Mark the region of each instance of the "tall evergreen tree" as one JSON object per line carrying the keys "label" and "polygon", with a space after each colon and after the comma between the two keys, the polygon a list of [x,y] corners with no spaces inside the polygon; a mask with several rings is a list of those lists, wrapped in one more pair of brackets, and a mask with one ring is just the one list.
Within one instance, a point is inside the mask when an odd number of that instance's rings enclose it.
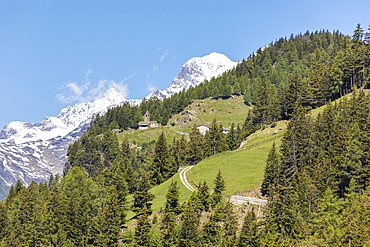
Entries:
{"label": "tall evergreen tree", "polygon": [[281,169],[281,163],[279,155],[277,150],[276,149],[276,143],[274,142],[267,159],[265,169],[263,180],[261,187],[261,192],[263,196],[269,195],[269,191],[277,186],[277,178],[276,174],[280,173],[279,169]]}
{"label": "tall evergreen tree", "polygon": [[223,194],[222,196],[222,194],[225,190],[226,189],[225,182],[223,178],[220,169],[214,181],[214,185],[213,192],[211,196],[211,204],[214,208],[215,207],[221,202]]}
{"label": "tall evergreen tree", "polygon": [[132,210],[136,213],[142,213],[146,212],[147,213],[151,213],[151,202],[154,198],[154,196],[150,191],[149,193],[150,185],[147,176],[144,174],[141,178],[137,189],[134,193],[133,195],[134,201],[133,200]]}
{"label": "tall evergreen tree", "polygon": [[204,156],[203,151],[204,139],[202,135],[195,125],[194,125],[192,129],[192,131],[189,135],[189,139],[190,139],[187,149],[187,159],[189,163],[197,163],[202,160]]}
{"label": "tall evergreen tree", "polygon": [[173,246],[176,242],[177,238],[176,225],[177,227],[176,220],[176,215],[180,213],[179,196],[179,189],[176,181],[174,182],[172,181],[170,186],[166,195],[166,202],[163,216],[161,224],[161,230],[162,242],[163,246]]}
{"label": "tall evergreen tree", "polygon": [[244,219],[244,220],[239,238],[238,243],[238,247],[242,247],[247,246],[256,247],[260,246],[259,239],[258,227],[256,215],[253,210],[252,210],[247,213],[247,214]]}
{"label": "tall evergreen tree", "polygon": [[235,125],[233,122],[229,131],[226,136],[226,142],[229,150],[233,150],[238,148],[239,144],[239,141],[236,133],[235,132]]}
{"label": "tall evergreen tree", "polygon": [[181,217],[181,224],[179,232],[179,236],[178,245],[180,247],[192,247],[199,246],[199,220],[196,214],[198,209],[192,205],[188,202]]}
{"label": "tall evergreen tree", "polygon": [[168,148],[166,139],[163,132],[162,132],[158,138],[158,139],[155,145],[154,153],[154,157],[152,163],[152,168],[153,172],[151,176],[151,181],[155,184],[159,184],[171,177],[172,175],[176,173],[177,169],[177,167],[173,164],[175,163],[170,162]]}

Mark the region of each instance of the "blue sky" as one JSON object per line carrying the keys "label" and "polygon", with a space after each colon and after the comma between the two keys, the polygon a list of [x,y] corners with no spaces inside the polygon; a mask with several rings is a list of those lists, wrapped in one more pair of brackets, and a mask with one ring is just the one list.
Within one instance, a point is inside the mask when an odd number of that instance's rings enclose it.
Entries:
{"label": "blue sky", "polygon": [[360,0],[351,0],[255,1],[135,1],[114,0],[100,1],[62,1],[50,0],[40,1],[0,0],[0,128],[10,121],[40,122],[45,116],[56,116],[63,107],[84,101],[92,100],[102,94],[108,87],[113,86],[123,91],[128,99],[141,98],[147,95],[150,89],[164,89],[178,73],[182,64],[192,57],[206,55],[214,51],[223,53],[234,61],[240,61],[256,50],[279,38],[302,32],[324,29],[335,30],[351,35],[357,23],[367,28],[370,23],[370,1]]}

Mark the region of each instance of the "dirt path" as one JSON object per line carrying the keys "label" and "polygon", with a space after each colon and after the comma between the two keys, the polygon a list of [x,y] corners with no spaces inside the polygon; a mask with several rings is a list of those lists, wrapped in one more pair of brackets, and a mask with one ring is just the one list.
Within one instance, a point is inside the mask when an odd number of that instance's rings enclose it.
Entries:
{"label": "dirt path", "polygon": [[188,166],[181,170],[179,176],[180,174],[180,179],[184,186],[189,190],[193,192],[196,190],[192,187],[192,186],[188,181],[186,175],[187,171],[188,171],[192,168],[194,167],[192,166]]}
{"label": "dirt path", "polygon": [[[252,204],[261,205],[265,205],[267,202],[267,200],[259,199],[251,197],[240,196],[232,195],[230,198],[230,202],[237,205],[249,203]],[[196,191],[195,190],[193,186],[189,183],[187,179],[186,174],[193,166],[188,166],[181,170],[179,176],[180,174],[180,179],[182,183],[186,188],[192,192]]]}

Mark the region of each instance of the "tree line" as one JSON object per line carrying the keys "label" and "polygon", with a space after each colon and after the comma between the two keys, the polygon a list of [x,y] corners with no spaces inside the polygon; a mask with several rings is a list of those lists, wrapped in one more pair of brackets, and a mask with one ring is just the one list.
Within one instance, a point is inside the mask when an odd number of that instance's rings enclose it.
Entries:
{"label": "tree line", "polygon": [[370,243],[369,225],[370,207],[369,181],[370,175],[369,151],[370,143],[369,131],[370,109],[370,95],[361,90],[330,104],[316,118],[309,115],[304,107],[298,107],[294,112],[279,148],[274,145],[270,151],[266,165],[264,178],[261,189],[262,193],[269,198],[264,225],[261,231],[268,235],[268,242],[273,246],[285,246],[303,244],[312,244],[316,246],[365,246]]}

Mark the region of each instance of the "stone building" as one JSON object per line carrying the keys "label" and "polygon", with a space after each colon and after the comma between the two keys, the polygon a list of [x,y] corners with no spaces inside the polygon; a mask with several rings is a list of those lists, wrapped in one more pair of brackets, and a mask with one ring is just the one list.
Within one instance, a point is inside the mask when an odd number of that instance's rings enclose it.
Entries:
{"label": "stone building", "polygon": [[144,121],[139,122],[138,127],[139,130],[144,129],[152,128],[154,127],[158,127],[158,122],[156,121],[150,121],[150,115],[148,111],[147,110],[144,116],[143,115]]}

